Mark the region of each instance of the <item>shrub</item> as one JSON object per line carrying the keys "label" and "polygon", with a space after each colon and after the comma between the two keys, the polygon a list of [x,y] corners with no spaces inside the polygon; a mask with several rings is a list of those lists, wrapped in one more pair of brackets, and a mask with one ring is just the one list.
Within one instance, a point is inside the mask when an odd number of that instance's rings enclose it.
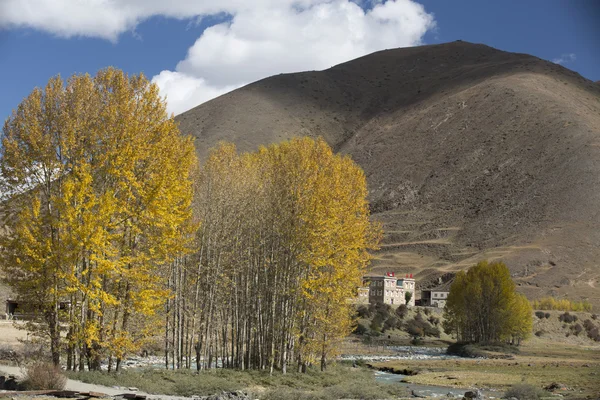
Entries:
{"label": "shrub", "polygon": [[577,316],[569,314],[569,312],[565,312],[565,313],[560,315],[559,317],[559,321],[563,322],[570,323],[577,321]]}
{"label": "shrub", "polygon": [[550,318],[551,314],[547,312],[545,314],[545,318],[548,319]]}
{"label": "shrub", "polygon": [[374,304],[369,305],[369,311],[371,315],[375,314],[379,314],[386,318],[390,315],[391,307],[390,305],[382,303],[378,303]]}
{"label": "shrub", "polygon": [[594,320],[596,320],[598,317],[598,315],[596,314],[594,314],[590,317]]}
{"label": "shrub", "polygon": [[370,326],[370,330],[374,332],[381,332],[383,327],[384,317],[380,314],[376,314],[374,318],[372,320]]}
{"label": "shrub", "polygon": [[595,341],[600,342],[600,331],[598,327],[594,327],[592,330],[588,331],[587,332],[589,338]]}
{"label": "shrub", "polygon": [[425,333],[424,330],[420,327],[411,323],[408,323],[406,327],[406,332],[410,334],[411,336],[415,337],[419,337],[424,336]]}
{"label": "shrub", "polygon": [[551,297],[546,297],[541,299],[532,301],[533,308],[539,310],[549,310],[572,311],[583,311],[592,312],[592,305],[587,301],[576,302],[566,299],[558,299]]}
{"label": "shrub", "polygon": [[416,346],[421,345],[424,343],[423,339],[420,337],[416,336],[411,339],[411,344]]}
{"label": "shrub", "polygon": [[447,354],[456,355],[463,357],[475,358],[478,357],[486,357],[490,355],[486,352],[492,352],[508,354],[519,354],[520,352],[517,346],[504,343],[490,344],[486,345],[467,343],[454,343],[449,346],[446,352]]}
{"label": "shrub", "polygon": [[578,336],[583,330],[582,326],[580,324],[576,324],[570,327],[571,330],[574,335]]}
{"label": "shrub", "polygon": [[428,308],[424,308],[424,310],[423,310],[426,316],[427,314],[428,316],[431,314],[431,310]]}
{"label": "shrub", "polygon": [[417,313],[414,318],[406,322],[405,328],[408,333],[414,337],[421,336],[425,336],[440,337],[440,329],[431,325],[430,323],[424,320],[421,313]]}
{"label": "shrub", "polygon": [[428,322],[433,325],[439,325],[440,321],[439,318],[432,316],[431,315],[428,319]]}
{"label": "shrub", "polygon": [[360,323],[358,323],[353,333],[357,334],[358,335],[362,335],[368,332],[368,328],[364,325]]}
{"label": "shrub", "polygon": [[545,318],[545,313],[542,311],[537,311],[535,312],[536,318],[537,316],[540,320],[541,319]]}
{"label": "shrub", "polygon": [[391,329],[396,329],[399,324],[399,321],[397,317],[393,315],[386,319],[386,320],[383,327],[383,331],[385,331]]}
{"label": "shrub", "polygon": [[447,354],[460,356],[461,357],[473,358],[484,357],[486,356],[486,353],[479,348],[478,346],[470,344],[460,343],[452,343],[447,349]]}
{"label": "shrub", "polygon": [[600,329],[594,325],[594,324],[590,319],[586,319],[583,324],[583,328],[586,330],[587,336],[591,339],[595,341],[600,341]]}
{"label": "shrub", "polygon": [[547,333],[547,332],[543,330],[540,330],[535,332],[535,336],[540,337]]}
{"label": "shrub", "polygon": [[357,314],[359,318],[364,318],[362,319],[371,318],[372,314],[370,309],[371,308],[365,305],[362,305],[357,308]]}
{"label": "shrub", "polygon": [[26,390],[62,390],[66,387],[67,380],[66,376],[62,374],[60,368],[48,362],[37,362],[27,367],[25,375],[23,380],[22,385]]}
{"label": "shrub", "polygon": [[439,328],[429,325],[431,326],[426,326],[424,329],[425,336],[440,338],[441,333]]}
{"label": "shrub", "polygon": [[395,311],[396,317],[397,315],[400,319],[404,319],[408,313],[408,308],[405,304],[398,306]]}
{"label": "shrub", "polygon": [[506,391],[503,397],[508,399],[511,398],[515,398],[519,400],[537,400],[546,395],[546,394],[543,390],[532,385],[526,384],[516,384],[518,385],[513,385],[510,389]]}

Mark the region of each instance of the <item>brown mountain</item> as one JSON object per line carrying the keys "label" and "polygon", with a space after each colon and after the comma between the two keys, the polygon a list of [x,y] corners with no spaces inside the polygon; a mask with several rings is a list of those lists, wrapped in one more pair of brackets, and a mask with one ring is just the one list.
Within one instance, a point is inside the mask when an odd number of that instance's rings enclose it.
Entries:
{"label": "brown mountain", "polygon": [[182,131],[195,136],[200,158],[220,140],[232,141],[243,151],[299,135],[322,136],[338,151],[350,154],[365,170],[369,184],[374,218],[384,223],[385,239],[372,268],[379,271],[413,272],[422,281],[469,266],[481,259],[500,259],[507,262],[523,291],[532,298],[550,294],[586,298],[600,306],[600,98],[600,86],[565,68],[529,55],[509,53],[483,45],[461,42],[381,51],[322,71],[284,74],[261,80],[201,105],[177,117]]}

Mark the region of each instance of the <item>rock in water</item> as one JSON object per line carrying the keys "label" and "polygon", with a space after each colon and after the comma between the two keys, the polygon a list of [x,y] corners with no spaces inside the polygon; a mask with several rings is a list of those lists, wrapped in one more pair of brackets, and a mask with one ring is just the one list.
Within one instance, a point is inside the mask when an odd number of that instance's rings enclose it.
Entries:
{"label": "rock in water", "polygon": [[464,400],[482,400],[485,398],[479,389],[474,390],[476,391],[469,391],[465,392],[463,399]]}

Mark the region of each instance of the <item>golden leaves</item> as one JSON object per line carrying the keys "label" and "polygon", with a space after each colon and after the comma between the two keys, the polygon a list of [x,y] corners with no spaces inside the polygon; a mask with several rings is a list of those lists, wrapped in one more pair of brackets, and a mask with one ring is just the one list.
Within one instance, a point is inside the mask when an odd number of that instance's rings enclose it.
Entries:
{"label": "golden leaves", "polygon": [[[130,76],[114,68],[106,68],[92,78],[88,75],[74,75],[64,82],[59,77],[51,79],[43,90],[35,89],[4,124],[0,168],[15,195],[12,201],[23,210],[12,227],[2,262],[4,269],[13,269],[14,260],[20,260],[19,268],[36,276],[34,280],[27,280],[17,273],[11,284],[21,296],[39,304],[40,309],[51,312],[58,302],[69,300],[74,309],[66,323],[75,326],[87,343],[99,346],[115,337],[119,331],[129,329],[125,316],[133,310],[149,315],[161,304],[162,284],[157,278],[159,270],[175,256],[188,250],[193,189],[190,174],[196,163],[194,148],[190,139],[182,136],[173,120],[167,115],[165,103],[159,96],[157,87],[142,75]],[[120,321],[112,325],[110,318]]]}
{"label": "golden leaves", "polygon": [[223,143],[211,152],[200,173],[197,206],[201,227],[199,235],[202,254],[219,254],[213,265],[207,255],[205,272],[221,288],[225,302],[238,281],[277,282],[278,286],[257,289],[258,301],[269,301],[264,310],[285,309],[284,302],[290,295],[294,302],[293,322],[285,326],[299,338],[300,353],[305,359],[331,353],[337,340],[349,333],[353,322],[352,313],[347,301],[360,283],[370,257],[368,250],[376,248],[381,234],[380,228],[369,221],[366,181],[363,172],[349,157],[335,154],[323,139],[297,138],[286,142],[261,147],[257,152],[238,155],[234,145]]}
{"label": "golden leaves", "polygon": [[490,263],[482,261],[465,272],[461,271],[456,276],[449,293],[445,310],[445,315],[447,322],[447,328],[455,332],[460,340],[470,342],[493,342],[512,338],[519,340],[525,338],[531,333],[532,325],[532,311],[531,306],[525,297],[515,291],[515,284],[512,280],[508,268],[501,262]]}

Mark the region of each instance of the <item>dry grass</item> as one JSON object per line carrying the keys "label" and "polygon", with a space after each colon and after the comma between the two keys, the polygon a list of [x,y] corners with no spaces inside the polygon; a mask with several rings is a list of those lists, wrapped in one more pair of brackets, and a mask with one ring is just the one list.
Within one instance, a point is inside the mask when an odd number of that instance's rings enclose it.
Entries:
{"label": "dry grass", "polygon": [[66,387],[67,379],[66,377],[62,372],[60,368],[48,362],[37,362],[27,367],[23,381],[21,384],[25,390],[62,390]]}
{"label": "dry grass", "polygon": [[0,320],[0,346],[4,346],[17,347],[21,346],[21,342],[18,340],[27,340],[27,332],[23,330],[17,329],[14,325],[13,321]]}
{"label": "dry grass", "polygon": [[417,375],[405,377],[407,382],[430,385],[452,386],[465,389],[474,387],[506,390],[514,384],[525,383],[541,388],[555,382],[563,383],[570,389],[561,394],[567,397],[575,398],[596,395],[600,392],[600,346],[578,346],[539,340],[534,340],[521,347],[521,353],[510,359],[470,359],[448,360],[406,360],[372,364],[375,368],[386,367],[419,371]]}
{"label": "dry grass", "polygon": [[85,382],[110,386],[135,386],[149,393],[185,396],[190,397],[196,395],[211,395],[225,391],[242,390],[262,399],[293,400],[301,399],[308,400],[371,399],[397,398],[408,394],[403,386],[376,382],[373,372],[365,368],[353,368],[346,364],[340,363],[329,367],[324,373],[312,368],[306,373],[289,372],[283,376],[279,371],[270,376],[269,371],[239,371],[223,369],[204,371],[198,374],[194,371],[169,371],[152,369],[146,370],[126,370],[118,374],[102,372],[83,372],[69,373],[70,378]]}

